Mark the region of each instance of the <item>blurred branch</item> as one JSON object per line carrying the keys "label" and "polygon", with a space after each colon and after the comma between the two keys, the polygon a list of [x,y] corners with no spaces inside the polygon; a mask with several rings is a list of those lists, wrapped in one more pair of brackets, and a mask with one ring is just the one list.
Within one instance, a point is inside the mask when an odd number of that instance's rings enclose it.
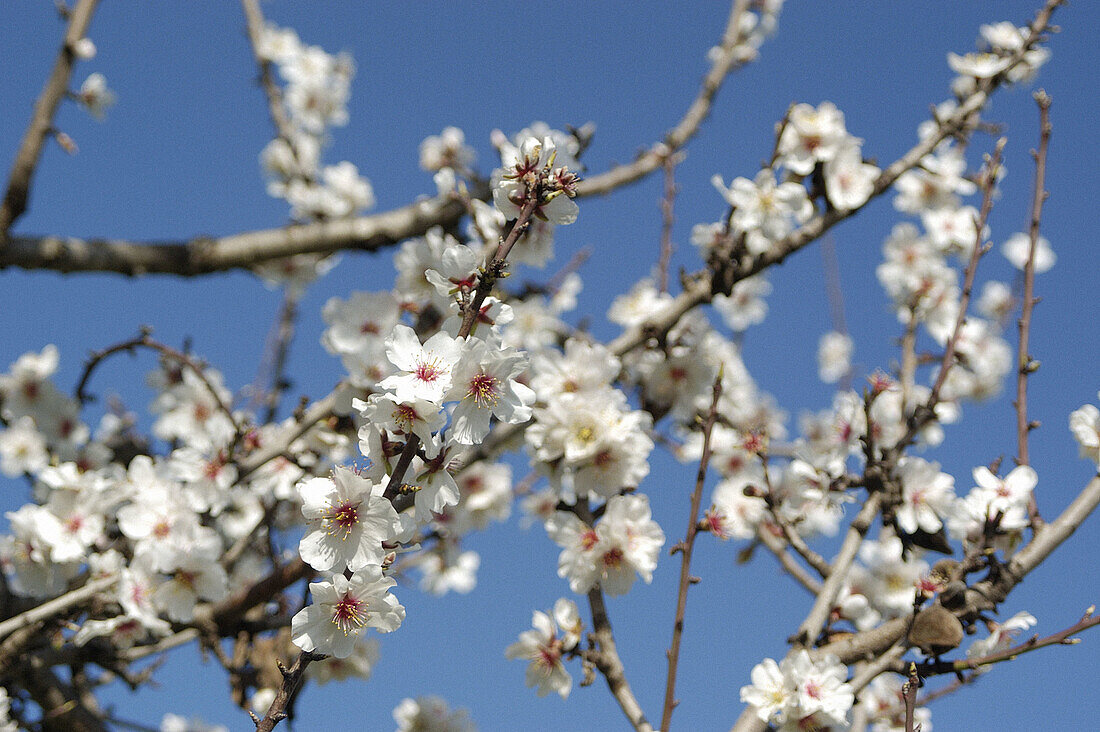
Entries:
{"label": "blurred branch", "polygon": [[702,123],[709,114],[714,99],[724,80],[731,72],[746,62],[734,52],[736,48],[744,39],[741,29],[741,20],[749,5],[749,0],[734,0],[721,43],[699,92],[678,124],[666,134],[664,140],[655,144],[641,154],[631,163],[617,166],[601,174],[587,178],[578,185],[578,196],[606,194],[624,185],[637,181],[663,165],[664,161],[685,145],[696,133]]}
{"label": "blurred branch", "polygon": [[599,645],[599,652],[593,660],[597,668],[605,678],[611,692],[634,729],[638,732],[654,732],[652,725],[648,722],[625,676],[622,662],[618,654],[614,637],[606,609],[602,592],[598,586],[590,590],[587,595],[592,613],[594,630],[593,634]]}
{"label": "blurred branch", "polygon": [[[249,269],[263,262],[305,253],[328,254],[346,250],[377,251],[411,237],[420,236],[434,226],[453,228],[467,212],[461,202],[448,195],[419,200],[397,209],[373,215],[247,232],[220,237],[198,236],[186,241],[163,242],[50,236],[14,236],[0,252],[0,269],[11,266],[67,272],[112,271],[131,276],[154,273],[196,276],[232,269]],[[731,13],[719,54],[704,82],[700,92],[679,124],[659,143],[630,164],[618,166],[602,174],[579,181],[577,197],[605,194],[650,174],[697,132],[724,77],[739,64],[731,49],[742,40],[736,24],[748,1],[737,0]],[[480,183],[470,195],[483,200],[489,197],[488,187]],[[284,131],[273,111],[276,127]],[[253,0],[244,0],[246,12]],[[271,108],[273,98],[265,86]]]}
{"label": "blurred branch", "polygon": [[[75,45],[85,36],[98,0],[80,0],[68,14],[68,24],[63,43],[50,75],[35,104],[30,122],[15,156],[3,202],[0,206],[0,251],[8,247],[7,235],[12,225],[26,210],[31,183],[46,139],[53,128],[53,118],[60,103],[67,93],[72,72],[76,60]],[[8,252],[2,251],[5,259]]]}
{"label": "blurred branch", "polygon": [[83,586],[58,597],[43,603],[20,614],[0,622],[0,639],[5,638],[14,632],[18,630],[55,617],[111,588],[118,580],[118,576],[91,581]]}

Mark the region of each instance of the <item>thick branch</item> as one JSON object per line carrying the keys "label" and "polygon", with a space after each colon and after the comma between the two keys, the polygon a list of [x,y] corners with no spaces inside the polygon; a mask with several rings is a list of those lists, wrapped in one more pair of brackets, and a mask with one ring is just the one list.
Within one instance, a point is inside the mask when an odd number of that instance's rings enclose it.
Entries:
{"label": "thick branch", "polygon": [[599,653],[595,660],[596,667],[606,679],[609,689],[633,727],[638,732],[653,732],[653,727],[647,720],[624,674],[624,668],[617,651],[602,592],[598,586],[588,592],[588,597],[593,619],[594,635],[599,645]]}
{"label": "thick branch", "polygon": [[[132,276],[155,273],[194,276],[233,269],[248,269],[267,261],[306,253],[329,254],[345,250],[372,251],[391,246],[401,240],[421,235],[434,226],[453,227],[466,213],[461,203],[445,195],[415,202],[406,206],[373,215],[247,232],[216,238],[200,236],[185,242],[139,242],[105,239],[83,239],[56,237],[14,236],[0,253],[0,268],[16,266],[26,269],[45,269],[67,272],[107,271]],[[480,195],[488,197],[485,189]]]}
{"label": "thick branch", "polygon": [[810,612],[800,626],[796,635],[797,642],[803,645],[811,645],[825,626],[847,578],[848,573],[865,536],[880,506],[881,496],[877,493],[870,495],[860,511],[853,520],[839,552],[832,564],[830,572]]}

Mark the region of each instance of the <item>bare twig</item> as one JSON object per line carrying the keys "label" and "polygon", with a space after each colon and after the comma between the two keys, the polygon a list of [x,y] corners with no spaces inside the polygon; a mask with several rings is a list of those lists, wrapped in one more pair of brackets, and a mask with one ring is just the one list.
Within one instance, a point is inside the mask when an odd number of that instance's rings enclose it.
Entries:
{"label": "bare twig", "polygon": [[256,398],[260,400],[264,407],[263,423],[268,423],[274,420],[277,414],[281,397],[287,386],[287,382],[284,374],[295,331],[295,325],[298,315],[298,304],[301,293],[293,287],[283,287],[283,300],[278,317],[272,328],[265,351],[264,363],[268,365],[267,372],[256,375]]}
{"label": "bare twig", "polygon": [[136,337],[91,354],[76,388],[75,396],[81,402],[86,402],[89,398],[85,391],[88,382],[96,367],[108,357],[119,352],[130,352],[139,347],[148,348],[192,371],[212,397],[216,405],[234,427],[235,436],[229,450],[231,454],[243,436],[243,428],[233,414],[229,404],[225,403],[217,389],[204,372],[203,366],[189,355],[185,353],[153,339],[146,328]]}
{"label": "bare twig", "polygon": [[72,72],[76,59],[75,46],[86,34],[98,0],[80,0],[68,14],[68,25],[62,45],[50,75],[34,106],[32,117],[14,159],[3,201],[0,205],[0,249],[6,249],[8,234],[12,225],[26,210],[32,180],[39,161],[44,143],[53,128],[53,118],[60,103],[67,93]]}
{"label": "bare twig", "polygon": [[920,672],[923,677],[974,670],[997,663],[1013,660],[1020,655],[1053,645],[1075,645],[1081,641],[1075,635],[1100,624],[1100,616],[1094,615],[1095,607],[1089,607],[1078,622],[1063,630],[1043,638],[1036,636],[1008,649],[977,658],[965,658],[952,661],[929,661],[921,665]]}
{"label": "bare twig", "polygon": [[252,714],[256,727],[256,732],[271,732],[278,723],[287,717],[286,709],[301,685],[307,667],[317,656],[311,652],[303,651],[289,668],[284,668],[280,665],[283,676],[283,683],[276,692],[276,696],[263,719],[259,719],[256,715]]}
{"label": "bare twig", "polygon": [[762,526],[758,530],[757,536],[763,545],[776,556],[784,570],[790,575],[814,596],[821,592],[822,583],[811,575],[786,549],[785,542]]}
{"label": "bare twig", "polygon": [[919,728],[915,723],[915,713],[917,692],[921,685],[921,681],[917,671],[916,664],[911,663],[909,667],[909,672],[907,681],[902,685],[902,695],[905,707],[905,732],[918,732]]}
{"label": "bare twig", "polygon": [[254,57],[260,72],[260,82],[268,102],[269,113],[278,135],[288,143],[291,150],[295,152],[293,126],[287,116],[282,100],[281,92],[274,79],[271,62],[260,55],[259,51],[265,26],[265,21],[258,0],[242,0],[242,5],[246,20],[248,34]]}
{"label": "bare twig", "polygon": [[694,488],[691,495],[689,520],[685,538],[674,549],[681,553],[681,563],[675,619],[671,643],[667,653],[668,665],[661,728],[662,732],[668,732],[674,707],[676,706],[675,693],[676,678],[685,614],[688,589],[692,582],[690,567],[696,537],[698,532],[699,512],[708,465],[711,457],[711,435],[718,416],[718,405],[722,391],[723,369],[720,368],[712,387],[712,400],[703,425],[703,440],[702,451]]}
{"label": "bare twig", "polygon": [[[1019,336],[1017,367],[1017,387],[1015,404],[1017,427],[1018,453],[1016,462],[1020,465],[1029,465],[1028,436],[1033,426],[1027,417],[1027,388],[1028,376],[1038,368],[1038,363],[1032,360],[1029,351],[1030,331],[1032,312],[1037,301],[1034,295],[1035,260],[1038,243],[1043,204],[1049,194],[1045,189],[1045,176],[1047,151],[1052,128],[1049,117],[1051,98],[1041,89],[1034,96],[1040,112],[1040,140],[1038,150],[1033,152],[1035,163],[1035,186],[1029,231],[1030,244],[1024,271],[1024,290],[1021,314],[1018,324]],[[1029,499],[1029,513],[1033,521],[1039,516],[1033,493]]]}
{"label": "bare twig", "polygon": [[674,205],[677,188],[675,181],[675,169],[677,164],[682,161],[682,154],[667,157],[663,162],[662,167],[664,174],[664,192],[659,204],[661,215],[660,251],[657,267],[657,279],[660,292],[668,292],[668,270],[673,251],[672,232],[674,221]]}

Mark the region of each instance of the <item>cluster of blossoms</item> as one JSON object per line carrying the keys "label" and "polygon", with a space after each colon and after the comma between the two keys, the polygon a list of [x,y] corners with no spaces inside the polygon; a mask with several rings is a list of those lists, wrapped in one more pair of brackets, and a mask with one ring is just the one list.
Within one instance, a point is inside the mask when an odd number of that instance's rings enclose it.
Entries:
{"label": "cluster of blossoms", "polygon": [[360,175],[355,165],[347,161],[331,166],[321,166],[321,153],[329,127],[346,125],[348,118],[346,107],[355,70],[353,61],[345,54],[333,56],[316,46],[303,45],[294,30],[267,25],[263,30],[255,52],[265,62],[274,64],[285,85],[282,101],[290,128],[266,146],[261,155],[262,166],[269,176],[268,191],[271,196],[285,199],[291,206],[292,214],[296,219],[329,219],[351,216],[374,205],[374,196],[370,183]]}
{"label": "cluster of blossoms", "polygon": [[1004,73],[1010,83],[1025,82],[1032,80],[1039,69],[1050,57],[1050,50],[1041,46],[1027,45],[1031,30],[1027,27],[1018,27],[1007,21],[981,26],[979,44],[985,46],[984,50],[961,55],[948,53],[948,63],[952,70],[959,75],[952,83],[952,90],[961,98],[973,93],[981,81]]}
{"label": "cluster of blossoms", "polygon": [[770,657],[754,667],[751,673],[752,684],[741,688],[740,694],[741,700],[754,706],[760,719],[785,732],[847,726],[849,713],[854,703],[854,694],[850,685],[846,683],[847,669],[835,656],[827,655],[816,661],[804,650],[799,650],[778,664]]}
{"label": "cluster of blossoms", "polygon": [[[294,619],[294,640],[302,649],[344,657],[353,651],[360,628],[395,629],[405,612],[385,591],[394,581],[383,574],[396,558],[396,552],[427,534],[434,546],[406,563],[422,571],[422,586],[433,593],[471,590],[479,560],[476,553],[459,551],[462,534],[509,515],[512,479],[507,467],[486,463],[460,471],[462,451],[483,443],[493,420],[516,425],[531,420],[536,393],[519,379],[527,377],[528,355],[504,342],[505,327],[514,317],[510,307],[494,298],[476,299],[484,255],[435,229],[422,238],[407,242],[397,256],[398,280],[393,293],[355,293],[349,301],[332,300],[325,306],[326,329],[322,342],[350,368],[338,409],[359,421],[359,446],[369,465],[356,471],[339,467],[330,478],[316,478],[298,484],[308,529],[299,547],[304,561],[331,578],[310,586],[315,600]],[[572,188],[575,178],[564,165],[555,167],[556,154],[553,140],[528,138],[497,178],[498,209],[505,218],[515,218],[530,200],[529,214],[567,223],[575,217]],[[435,322],[435,330],[421,333],[401,321],[403,313],[416,313],[419,322]],[[458,151],[452,155],[437,151],[426,157],[453,162],[466,158]],[[398,484],[393,475],[403,458],[407,462]],[[479,306],[471,328],[466,312]],[[396,498],[405,496],[401,513],[395,509]]]}

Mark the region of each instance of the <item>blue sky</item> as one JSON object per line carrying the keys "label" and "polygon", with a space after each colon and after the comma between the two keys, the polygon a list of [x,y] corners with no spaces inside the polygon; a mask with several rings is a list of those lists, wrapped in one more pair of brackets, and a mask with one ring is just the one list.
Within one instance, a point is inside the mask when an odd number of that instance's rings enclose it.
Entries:
{"label": "blue sky", "polygon": [[[678,120],[695,91],[729,8],[722,2],[549,3],[535,10],[509,3],[296,3],[285,0],[262,5],[270,21],[294,27],[305,42],[352,53],[358,66],[346,127],[335,129],[325,161],[352,160],[373,183],[381,211],[435,190],[417,163],[418,142],[448,125],[463,127],[484,171],[493,168],[489,131],[513,132],[538,119],[557,127],[595,121],[598,133],[584,160],[592,172],[629,159]],[[102,3],[90,30],[99,55],[78,67],[73,86],[94,70],[105,74],[119,101],[101,124],[72,104],[63,105],[55,121],[81,148],[75,157],[47,145],[20,233],[172,240],[278,226],[287,220],[286,205],[265,194],[257,155],[273,134],[237,3]],[[982,22],[1030,20],[1032,1],[872,3],[790,1],[758,61],[730,79],[677,175],[674,270],[700,266],[688,239],[692,224],[717,220],[726,206],[708,182],[712,175],[752,177],[772,149],[772,128],[790,102],[835,102],[869,155],[885,165],[910,148],[930,106],[948,97],[947,51],[970,51]],[[600,682],[569,697],[538,699],[523,686],[523,665],[503,659],[503,649],[529,624],[531,609],[546,609],[569,589],[555,574],[557,550],[540,529],[521,531],[516,518],[469,541],[483,555],[479,586],[472,595],[433,598],[406,586],[396,592],[409,611],[404,628],[382,640],[382,661],[369,684],[307,690],[299,703],[300,729],[327,729],[352,717],[368,728],[388,729],[390,711],[403,696],[433,693],[469,710],[482,729],[574,730],[623,728],[625,722]],[[1100,10],[1085,2],[1058,11],[1052,59],[1036,81],[1054,97],[1044,233],[1059,256],[1057,267],[1040,277],[1031,352],[1043,365],[1031,383],[1031,413],[1044,424],[1031,441],[1041,511],[1052,517],[1092,475],[1096,466],[1079,459],[1066,425],[1069,412],[1098,397],[1100,349],[1097,236],[1092,225],[1098,181],[1095,30]],[[86,353],[130,337],[144,323],[162,340],[179,345],[186,337],[238,390],[251,382],[280,296],[246,273],[232,273],[191,280],[7,271],[0,275],[0,368],[50,342],[61,348],[60,386],[73,387]],[[701,537],[695,567],[703,581],[690,593],[675,725],[681,729],[726,729],[741,710],[737,692],[761,657],[778,657],[810,603],[766,556],[735,566],[736,545]],[[936,730],[1090,728],[1100,637],[1087,635],[1080,647],[1049,649],[1000,666],[977,684],[932,707]],[[756,379],[791,415],[828,406],[832,391],[816,380],[816,340],[830,327],[819,245],[771,272],[770,319],[745,335],[745,360]],[[558,232],[558,264],[588,246],[580,308],[597,336],[612,337],[618,330],[602,317],[613,296],[650,271],[658,253],[660,180],[654,178],[601,199],[582,201],[579,222]],[[832,231],[860,368],[891,367],[900,331],[874,275],[882,241],[899,219],[887,196]],[[49,1],[13,0],[0,13],[6,61],[0,68],[0,169],[6,172],[63,32]],[[659,719],[678,565],[665,558],[653,581],[608,604],[628,674],[649,717]],[[348,257],[307,294],[291,360],[292,394],[323,395],[339,377],[339,363],[320,348],[321,306],[330,297],[390,286],[393,266],[386,254]],[[1100,538],[1095,516],[1009,598],[1004,616],[1026,608],[1038,617],[1044,635],[1073,623],[1100,595],[1100,579],[1081,570]],[[248,722],[229,702],[222,672],[187,649],[158,672],[161,688],[136,695],[113,689],[120,716],[155,724],[165,711],[199,715],[238,730]],[[1007,176],[989,224],[996,244],[1027,225],[1038,124],[1030,87],[999,92],[986,117],[1005,126]],[[971,468],[1016,451],[1011,398],[967,406],[943,446],[929,453],[967,490]],[[671,543],[683,534],[692,471],[655,452],[645,490]],[[119,358],[97,373],[92,388],[142,410],[152,395],[140,383],[154,360]],[[979,277],[1012,281],[1011,267],[995,252],[983,262]],[[5,480],[2,507],[15,508],[28,498],[26,485]],[[992,139],[978,136],[974,148],[988,151]]]}

